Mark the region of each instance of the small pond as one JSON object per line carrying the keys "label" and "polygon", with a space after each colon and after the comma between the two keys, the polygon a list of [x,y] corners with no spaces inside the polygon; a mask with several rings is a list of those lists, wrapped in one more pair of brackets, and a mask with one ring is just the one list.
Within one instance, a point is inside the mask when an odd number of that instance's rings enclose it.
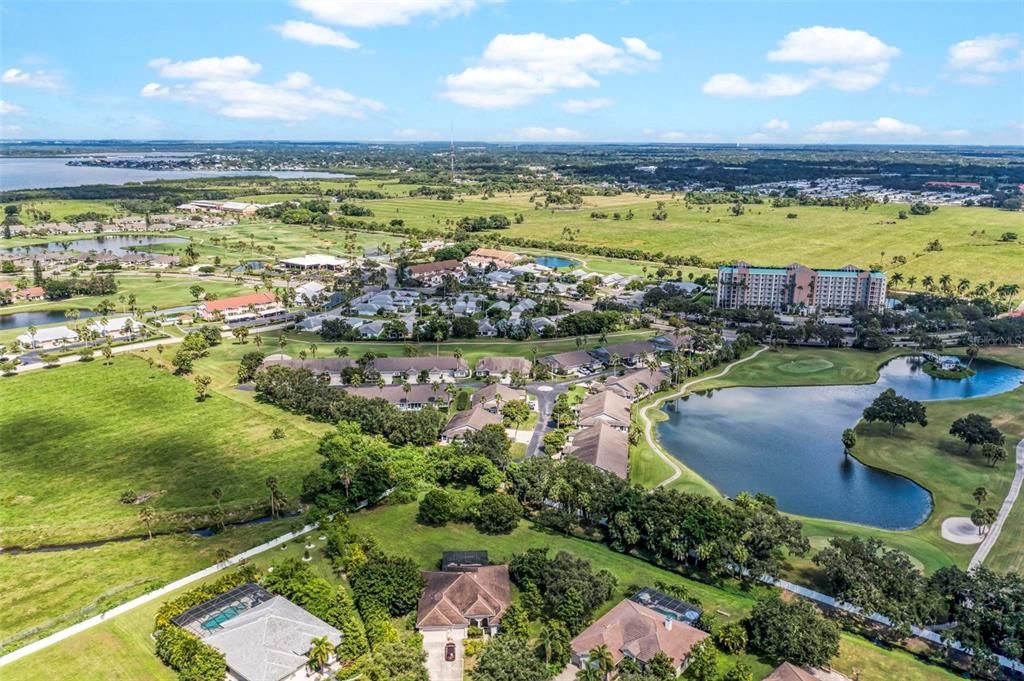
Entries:
{"label": "small pond", "polygon": [[579,264],[577,261],[559,256],[537,256],[533,258],[537,264],[554,269],[555,268],[561,269],[574,267]]}
{"label": "small pond", "polygon": [[[9,313],[0,312],[0,330],[26,328],[30,326],[39,326],[62,323],[66,324],[70,323],[62,310],[50,310],[46,311],[32,311]],[[94,316],[94,312],[87,309],[79,309],[79,320]]]}
{"label": "small pond", "polygon": [[995,394],[1019,388],[1024,371],[1002,364],[976,360],[972,366],[977,372],[972,378],[957,380],[935,379],[922,372],[920,358],[900,357],[883,366],[876,384],[810,387],[734,388],[695,394],[666,404],[667,420],[658,425],[659,438],[667,450],[730,497],[742,491],[764,492],[775,497],[781,509],[796,514],[860,523],[888,529],[910,529],[924,521],[932,509],[929,492],[910,480],[865,466],[844,454],[839,435],[858,421],[864,408],[885,389],[894,388],[899,395],[918,400],[954,400]]}
{"label": "small pond", "polygon": [[167,243],[184,244],[189,240],[179,237],[149,236],[99,236],[84,238],[67,238],[42,244],[6,249],[7,253],[32,254],[48,252],[74,251],[84,253],[91,251],[106,252],[119,256],[134,251],[146,251],[148,246]]}

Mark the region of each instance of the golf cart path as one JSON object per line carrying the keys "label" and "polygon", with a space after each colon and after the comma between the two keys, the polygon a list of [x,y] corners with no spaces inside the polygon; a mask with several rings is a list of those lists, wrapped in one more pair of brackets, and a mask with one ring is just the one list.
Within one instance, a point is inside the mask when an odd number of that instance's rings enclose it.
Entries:
{"label": "golf cart path", "polygon": [[1014,477],[1007,495],[998,513],[996,521],[992,525],[969,563],[968,570],[972,570],[981,565],[997,541],[1004,524],[1012,509],[1020,493],[1024,477],[1024,440],[1020,440],[1016,448],[1016,468]]}

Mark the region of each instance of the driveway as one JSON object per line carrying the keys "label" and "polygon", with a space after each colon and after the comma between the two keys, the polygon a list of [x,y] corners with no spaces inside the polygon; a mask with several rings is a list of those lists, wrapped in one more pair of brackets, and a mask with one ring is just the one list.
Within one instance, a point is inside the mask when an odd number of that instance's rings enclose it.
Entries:
{"label": "driveway", "polygon": [[[463,646],[464,630],[453,630],[449,631],[423,631],[423,648],[427,653],[427,669],[431,681],[462,681],[464,664]],[[456,659],[450,663],[444,660],[444,649],[449,639],[456,644]]]}

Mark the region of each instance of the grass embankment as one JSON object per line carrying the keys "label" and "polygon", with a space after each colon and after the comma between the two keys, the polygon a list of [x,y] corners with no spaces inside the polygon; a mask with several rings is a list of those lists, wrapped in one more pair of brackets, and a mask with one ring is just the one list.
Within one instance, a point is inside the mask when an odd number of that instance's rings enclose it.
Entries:
{"label": "grass embankment", "polygon": [[[990,417],[1007,435],[1008,450],[1024,436],[1024,388],[1004,394],[975,399],[927,403],[929,425],[891,432],[887,426],[860,424],[857,428],[858,442],[853,452],[863,463],[910,478],[933,493],[934,511],[922,525],[909,531],[893,531],[830,520],[800,517],[815,550],[824,547],[830,537],[875,537],[908,553],[928,573],[950,563],[965,567],[976,547],[954,544],[941,538],[940,525],[948,516],[968,516],[975,506],[970,492],[983,485],[991,492],[988,505],[999,507],[1013,477],[1013,465],[1008,461],[993,469],[977,455],[965,456],[963,444],[948,434],[951,421],[973,411]],[[724,377],[701,384],[700,388],[759,387],[871,383],[877,380],[879,366],[907,350],[893,350],[880,354],[846,350],[789,348],[779,352],[768,351],[749,363],[740,365]],[[1003,532],[987,563],[998,569],[1021,569],[1024,564],[1024,536],[1020,531]],[[635,482],[647,485],[656,484],[672,471],[643,446],[635,448],[631,463]],[[804,583],[819,583],[819,574],[809,560],[794,560],[791,576]],[[1024,352],[1008,348],[984,349],[981,357],[1024,364]],[[672,485],[682,491],[698,491],[707,482],[685,467],[683,477]],[[1019,529],[1024,523],[1024,511],[1015,507],[1006,527]]]}
{"label": "grass embankment", "polygon": [[[62,543],[134,534],[144,531],[138,519],[138,506],[118,503],[121,492],[128,489],[155,495],[149,503],[157,513],[157,529],[178,523],[180,514],[211,511],[215,503],[209,492],[215,487],[222,488],[225,509],[262,503],[266,490],[265,477],[276,475],[287,498],[296,498],[302,476],[316,464],[315,439],[309,432],[292,426],[295,416],[266,409],[256,410],[216,392],[206,402],[198,403],[190,381],[147,366],[140,358],[119,354],[108,367],[98,360],[4,379],[0,391],[0,467],[5,471],[0,480],[0,520],[6,545]],[[271,433],[275,427],[285,428],[286,438],[274,439]]]}
{"label": "grass embankment", "polygon": [[[513,534],[498,537],[478,534],[470,525],[451,525],[438,529],[415,524],[416,505],[388,506],[352,516],[353,526],[376,537],[390,553],[412,557],[423,569],[435,569],[443,550],[470,549],[488,550],[492,562],[507,560],[511,555],[531,547],[545,547],[552,551],[565,550],[591,561],[595,569],[607,569],[618,578],[617,594],[597,613],[601,615],[626,595],[627,587],[661,580],[683,585],[702,601],[705,608],[715,611],[720,622],[736,621],[748,614],[755,601],[755,594],[732,588],[720,589],[690,580],[627,555],[615,553],[603,545],[539,530],[524,521]],[[174,677],[154,656],[150,631],[159,603],[151,603],[111,620],[4,668],[5,681],[39,681],[63,676],[90,681],[149,679],[172,681]],[[843,633],[840,654],[833,667],[852,677],[858,672],[861,681],[885,681],[896,678],[906,681],[950,681],[958,677],[941,668],[925,664],[906,653],[881,649],[858,637]],[[252,561],[262,569],[286,558],[300,556],[308,538],[319,546],[313,550],[313,568],[328,579],[337,580],[324,559],[321,543],[312,535],[289,544],[284,550],[267,552]],[[764,678],[773,666],[751,655],[739,656],[753,668],[756,678]],[[722,656],[722,673],[739,658]]]}

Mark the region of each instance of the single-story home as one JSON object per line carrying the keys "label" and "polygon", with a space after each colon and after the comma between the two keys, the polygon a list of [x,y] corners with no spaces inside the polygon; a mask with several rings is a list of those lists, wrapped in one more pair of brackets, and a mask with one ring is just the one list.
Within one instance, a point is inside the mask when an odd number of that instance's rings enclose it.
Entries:
{"label": "single-story home", "polygon": [[485,426],[495,424],[503,424],[503,419],[500,414],[490,411],[481,406],[476,406],[471,409],[459,412],[454,415],[441,433],[441,442],[452,442],[463,437],[471,432],[480,432]]}
{"label": "single-story home", "polygon": [[515,264],[520,258],[518,254],[501,250],[486,248],[477,248],[468,255],[464,261],[466,265],[479,269],[483,269],[492,264],[498,269],[508,268]]}
{"label": "single-story home", "polygon": [[426,286],[438,286],[446,275],[451,275],[461,280],[465,275],[465,266],[459,260],[445,260],[419,264],[407,267],[405,273],[407,277],[414,279]]}
{"label": "single-story home", "polygon": [[310,254],[296,257],[283,259],[279,261],[279,265],[285,269],[302,270],[327,270],[334,271],[346,269],[350,263],[348,259],[336,257],[331,255],[315,254]]}
{"label": "single-story home", "polygon": [[628,432],[616,428],[600,420],[595,425],[582,429],[573,435],[567,449],[567,454],[584,462],[611,473],[623,479],[627,479],[629,452]]}
{"label": "single-story home", "polygon": [[428,372],[426,383],[439,382],[453,382],[458,379],[469,377],[469,368],[464,359],[452,357],[427,357],[385,357],[374,359],[371,364],[387,384],[400,382],[404,376],[411,383],[419,382],[419,375],[424,371]]}
{"label": "single-story home", "polygon": [[319,305],[323,298],[323,295],[327,288],[324,284],[314,281],[310,281],[297,286],[294,289],[297,299],[300,303],[312,305]]}
{"label": "single-story home", "polygon": [[657,359],[658,348],[650,341],[644,340],[610,345],[597,348],[593,351],[594,356],[606,365],[612,364],[612,358],[617,355],[624,366],[633,367],[642,366],[652,359]]}
{"label": "single-story home", "polygon": [[408,386],[394,384],[385,386],[365,385],[357,387],[349,387],[345,389],[347,394],[367,399],[383,399],[394,405],[403,411],[418,411],[427,406],[433,406],[439,409],[447,409],[451,400],[449,393],[442,389],[434,390],[434,386],[427,384],[413,384]]}
{"label": "single-story home", "polygon": [[661,652],[670,658],[677,673],[685,669],[689,661],[689,656],[694,646],[710,636],[705,632],[632,600],[625,599],[588,627],[571,642],[572,664],[580,668],[586,667],[588,653],[595,648],[604,645],[611,653],[613,662],[616,667],[626,658],[632,659],[643,667]]}
{"label": "single-story home", "polygon": [[307,654],[314,639],[324,637],[334,646],[340,644],[343,633],[282,596],[275,595],[252,583],[247,583],[195,607],[173,618],[173,623],[197,636],[205,643],[223,654],[228,668],[228,678],[234,681],[295,681],[320,678],[307,670]]}
{"label": "single-story home", "polygon": [[560,374],[567,374],[584,375],[603,368],[602,363],[584,350],[576,350],[545,356],[538,361],[547,366],[552,372]]}
{"label": "single-story home", "polygon": [[[659,390],[662,384],[668,380],[668,376],[659,370],[652,372],[648,369],[639,369],[607,381],[604,385],[605,391],[612,391],[629,400],[641,399]],[[637,390],[639,386],[639,395]]]}
{"label": "single-story home", "polygon": [[532,369],[532,362],[524,358],[518,357],[487,357],[479,360],[476,365],[475,370],[476,377],[500,376],[502,382],[508,382],[513,373],[517,372],[524,377],[528,377]]}
{"label": "single-story home", "polygon": [[471,405],[480,406],[493,412],[500,413],[502,405],[512,401],[522,401],[532,406],[532,401],[526,390],[512,388],[500,383],[494,383],[478,390],[471,395]]}
{"label": "single-story home", "polygon": [[49,327],[37,329],[34,334],[27,332],[18,336],[17,340],[24,349],[52,349],[79,341],[78,333],[66,326]]}
{"label": "single-story home", "polygon": [[426,584],[417,609],[416,628],[421,631],[446,631],[459,630],[463,632],[470,626],[477,626],[490,636],[497,633],[502,617],[512,602],[512,592],[507,565],[493,565],[469,566],[457,565],[446,570],[423,573]]}
{"label": "single-story home", "polygon": [[587,396],[577,408],[579,426],[584,428],[592,426],[602,422],[620,430],[628,430],[630,424],[631,400],[612,390],[604,390],[595,394]]}

